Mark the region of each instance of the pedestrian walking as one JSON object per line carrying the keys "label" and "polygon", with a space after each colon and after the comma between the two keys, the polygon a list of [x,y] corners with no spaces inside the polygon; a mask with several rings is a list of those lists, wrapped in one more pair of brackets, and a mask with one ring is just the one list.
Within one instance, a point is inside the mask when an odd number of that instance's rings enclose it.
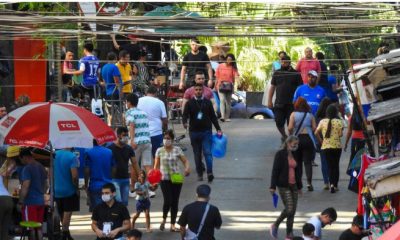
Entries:
{"label": "pedestrian walking", "polygon": [[96,240],[107,240],[111,239],[120,240],[124,240],[123,233],[130,229],[130,217],[129,212],[126,206],[119,202],[115,201],[115,186],[111,183],[105,183],[101,188],[101,196],[102,202],[93,209],[91,227],[97,237]]}
{"label": "pedestrian walking", "polygon": [[[292,68],[291,63],[290,57],[285,55],[281,59],[280,68],[274,72],[269,90],[268,99],[268,108],[273,109],[275,117],[275,122],[279,132],[280,131],[282,143],[288,135],[285,129],[285,123],[288,124],[290,116],[293,111],[293,96],[298,86],[302,85],[301,75],[297,71]],[[273,104],[273,97],[276,92],[275,102]]]}
{"label": "pedestrian walking", "polygon": [[212,182],[214,178],[213,171],[213,157],[211,152],[212,140],[212,124],[217,130],[217,135],[223,135],[220,127],[211,102],[203,97],[203,86],[200,84],[195,84],[195,97],[190,100],[185,107],[183,115],[183,125],[186,130],[188,127],[188,119],[189,121],[189,131],[191,143],[193,150],[198,178],[198,181],[203,181],[203,173],[205,169],[202,159],[202,151],[204,156],[207,168],[207,174],[208,182]]}
{"label": "pedestrian walking", "polygon": [[222,225],[222,220],[221,215],[218,208],[214,206],[209,203],[211,190],[210,186],[203,184],[197,187],[196,191],[197,195],[197,199],[196,201],[185,206],[182,212],[178,222],[180,226],[181,234],[182,239],[187,239],[185,240],[193,239],[210,240],[214,240],[214,229],[220,229]]}
{"label": "pedestrian walking", "polygon": [[[332,104],[328,106],[326,113],[326,119],[321,120],[315,132],[315,134],[318,140],[322,144],[321,148],[322,154],[324,154],[328,164],[329,173],[330,189],[331,193],[335,193],[338,189],[339,173],[340,172],[339,165],[340,158],[342,149],[341,142],[341,138],[343,134],[343,125],[342,121],[338,116],[338,110],[336,105]],[[320,136],[321,133],[322,139]]]}
{"label": "pedestrian walking", "polygon": [[127,207],[128,203],[130,187],[131,185],[133,187],[138,178],[140,169],[138,164],[136,160],[135,154],[131,146],[128,145],[129,139],[128,129],[125,127],[118,127],[116,133],[117,131],[117,139],[108,147],[112,152],[113,157],[115,161],[115,167],[113,172],[112,170],[112,181],[116,188],[116,200],[123,203]]}
{"label": "pedestrian walking", "polygon": [[293,152],[297,151],[299,145],[299,141],[298,137],[291,135],[285,140],[283,148],[276,153],[272,169],[270,190],[271,194],[275,194],[277,186],[284,206],[284,209],[276,220],[271,226],[270,231],[271,236],[275,239],[277,239],[279,226],[284,219],[286,219],[286,239],[293,239],[293,224],[297,206],[298,194],[301,194],[302,189],[301,170],[302,165],[298,163]]}
{"label": "pedestrian walking", "polygon": [[215,72],[216,80],[215,88],[218,92],[219,97],[220,101],[220,105],[221,121],[225,121],[230,122],[231,102],[232,94],[234,90],[235,78],[239,76],[238,69],[236,64],[236,60],[233,54],[227,54],[225,62],[219,64]]}
{"label": "pedestrian walking", "polygon": [[314,240],[321,240],[322,238],[322,227],[323,229],[326,225],[330,225],[337,220],[337,213],[335,209],[331,207],[322,211],[320,215],[316,216],[314,216],[307,221],[307,223],[309,223],[313,225],[315,229],[314,234]]}
{"label": "pedestrian walking", "polygon": [[310,105],[312,114],[315,115],[318,109],[319,105],[322,100],[326,95],[325,90],[321,87],[317,85],[317,82],[318,74],[316,71],[312,70],[308,72],[308,83],[303,85],[299,86],[295,92],[293,100],[294,102],[300,97],[301,97],[305,98],[308,104]]}
{"label": "pedestrian walking", "polygon": [[111,150],[103,146],[99,146],[96,140],[94,138],[93,143],[94,147],[88,150],[85,154],[85,187],[87,194],[89,198],[89,211],[92,212],[95,207],[102,202],[102,198],[101,191],[102,186],[107,183],[112,183],[112,171],[115,166],[115,160],[113,154]]}
{"label": "pedestrian walking", "polygon": [[[32,221],[40,223],[43,223],[44,221],[45,204],[44,195],[48,185],[47,182],[47,173],[44,167],[39,162],[34,159],[31,152],[31,148],[25,148],[21,150],[20,155],[21,160],[24,165],[21,175],[21,188],[19,196],[19,202],[22,206],[21,210],[22,216],[23,221]],[[38,229],[38,239],[35,235],[33,229],[31,229],[30,234],[31,239],[37,240],[42,238],[42,233],[41,229]]]}
{"label": "pedestrian walking", "polygon": [[153,160],[151,154],[151,148],[152,150],[149,122],[147,114],[143,111],[138,109],[137,107],[139,99],[137,95],[133,94],[129,94],[126,98],[126,104],[127,110],[125,114],[126,124],[129,130],[130,140],[130,146],[134,149],[139,166],[147,172],[152,169],[153,165]]}
{"label": "pedestrian walking", "polygon": [[[208,87],[212,87],[212,81],[213,73],[209,57],[206,53],[199,51],[200,41],[194,38],[189,41],[190,43],[191,51],[185,55],[182,62],[182,66],[180,80],[179,89],[183,90],[185,87],[189,88],[194,85],[194,80],[195,74],[199,71],[206,75],[208,72]],[[186,74],[187,72],[187,77],[185,80]]]}
{"label": "pedestrian walking", "polygon": [[[160,226],[160,230],[164,231],[167,217],[170,210],[171,212],[171,226],[170,231],[176,231],[175,225],[178,209],[180,193],[182,188],[184,176],[188,176],[190,173],[190,167],[189,162],[185,156],[181,148],[173,145],[173,141],[175,137],[174,131],[168,129],[165,133],[163,141],[163,147],[157,149],[156,153],[154,169],[159,169],[162,174],[162,178],[160,184],[161,189],[163,194],[163,219]],[[178,162],[182,162],[185,168],[183,174]]]}
{"label": "pedestrian walking", "polygon": [[61,219],[62,227],[62,240],[73,240],[70,233],[69,229],[71,220],[72,213],[80,210],[79,176],[78,171],[79,165],[79,161],[76,155],[69,149],[63,149],[57,151],[54,160],[54,186],[55,200],[57,204],[58,211],[60,215]]}
{"label": "pedestrian walking", "polygon": [[[288,129],[289,133],[294,135],[299,138],[299,146],[297,150],[294,154],[298,162],[299,166],[301,166],[304,164],[307,180],[307,187],[308,191],[313,191],[312,178],[313,174],[312,163],[314,159],[315,155],[316,141],[313,133],[316,129],[316,125],[314,116],[310,112],[310,107],[304,98],[299,97],[294,105],[294,111],[290,117]],[[300,176],[302,176],[302,167],[300,167],[301,172]]]}
{"label": "pedestrian walking", "polygon": [[313,52],[311,48],[307,46],[304,51],[305,56],[304,57],[300,59],[296,66],[296,70],[301,73],[302,79],[304,84],[308,84],[309,79],[308,75],[310,71],[315,71],[316,73],[316,78],[320,79],[321,67],[319,62],[317,59],[313,58]]}
{"label": "pedestrian walking", "polygon": [[163,138],[163,133],[167,128],[168,122],[165,104],[161,100],[157,98],[157,88],[152,85],[148,88],[146,96],[139,98],[139,100],[137,108],[146,113],[149,121],[150,138],[151,140],[152,149],[151,151],[153,159],[157,149],[162,146]]}
{"label": "pedestrian walking", "polygon": [[[325,97],[321,102],[317,112],[316,115],[316,122],[317,126],[322,119],[326,118],[326,111],[329,105],[332,104],[331,98]],[[321,170],[323,178],[324,184],[324,190],[329,190],[329,175],[328,166],[325,154],[322,154],[320,150],[321,168]]]}
{"label": "pedestrian walking", "polygon": [[274,61],[272,64],[272,71],[274,72],[280,69],[281,69],[281,61],[284,56],[287,56],[287,53],[284,51],[279,51],[278,54],[278,60]]}
{"label": "pedestrian walking", "polygon": [[132,219],[132,221],[131,228],[135,228],[135,224],[141,213],[143,212],[145,213],[146,227],[146,232],[150,233],[152,230],[151,231],[150,218],[150,210],[151,204],[149,196],[149,190],[155,191],[156,190],[156,186],[155,185],[151,185],[146,179],[146,172],[143,170],[141,170],[139,175],[138,182],[135,183],[134,190],[137,195],[136,198],[137,202],[136,203],[136,212]]}

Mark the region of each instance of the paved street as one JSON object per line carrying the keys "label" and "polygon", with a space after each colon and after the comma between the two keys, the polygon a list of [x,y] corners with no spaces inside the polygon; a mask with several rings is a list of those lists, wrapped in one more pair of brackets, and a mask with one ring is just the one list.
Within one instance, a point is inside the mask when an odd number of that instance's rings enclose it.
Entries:
{"label": "paved street", "polygon": [[[228,152],[225,158],[214,160],[214,171],[216,178],[212,184],[211,203],[219,207],[223,217],[223,228],[216,233],[216,239],[232,240],[247,239],[269,239],[267,229],[279,214],[283,206],[280,201],[277,209],[273,208],[271,196],[268,191],[272,164],[274,155],[280,144],[280,139],[277,133],[274,122],[270,120],[250,120],[234,119],[229,123],[220,124],[229,138]],[[337,239],[341,231],[349,227],[356,208],[356,195],[346,190],[348,177],[344,174],[348,161],[348,153],[343,153],[341,161],[341,181],[339,185],[340,191],[335,194],[322,190],[323,185],[320,167],[314,167],[314,192],[305,192],[299,200],[297,213],[295,219],[295,235],[301,235],[301,227],[306,220],[327,207],[335,207],[338,211],[338,221],[331,226],[327,226],[323,231],[324,239]],[[162,194],[158,189],[156,198],[152,199],[151,217],[153,233],[144,235],[144,240],[167,240],[178,239],[177,233],[162,232],[158,229],[162,213]],[[73,217],[71,231],[74,238],[79,240],[94,239],[94,235],[90,228],[90,216],[87,210],[85,197],[82,193],[81,206],[81,212]],[[195,172],[187,178],[182,190],[179,210],[195,199],[195,189],[198,184]],[[188,137],[182,141],[188,148],[186,154],[190,160],[193,172],[194,168],[193,157]],[[144,231],[144,216],[138,219],[137,227]],[[130,213],[134,213],[135,199],[130,199],[129,207]],[[279,234],[281,240],[285,235],[285,221],[281,226]],[[178,136],[185,131],[179,127],[175,127]],[[320,165],[319,155],[315,161]],[[168,224],[165,229],[170,229]]]}

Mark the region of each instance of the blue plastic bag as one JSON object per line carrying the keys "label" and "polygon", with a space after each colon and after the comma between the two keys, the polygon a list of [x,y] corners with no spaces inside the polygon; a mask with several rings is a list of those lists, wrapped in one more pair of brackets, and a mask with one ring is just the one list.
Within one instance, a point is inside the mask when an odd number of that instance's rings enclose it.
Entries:
{"label": "blue plastic bag", "polygon": [[272,195],[273,200],[273,204],[274,208],[277,208],[279,198],[278,194],[274,192]]}
{"label": "blue plastic bag", "polygon": [[217,134],[213,134],[212,139],[212,155],[216,158],[222,158],[224,157],[226,153],[227,143],[227,139],[226,135],[224,135],[218,136]]}

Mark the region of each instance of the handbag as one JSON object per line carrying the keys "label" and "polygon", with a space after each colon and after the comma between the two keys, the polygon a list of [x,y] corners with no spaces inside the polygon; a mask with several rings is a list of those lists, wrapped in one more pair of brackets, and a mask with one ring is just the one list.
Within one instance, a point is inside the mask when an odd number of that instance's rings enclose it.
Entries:
{"label": "handbag", "polygon": [[197,233],[192,232],[189,228],[186,229],[186,233],[184,239],[185,240],[198,240],[199,235],[204,225],[205,219],[210,208],[210,206],[211,205],[207,204],[198,229]]}
{"label": "handbag", "polygon": [[233,90],[233,84],[230,82],[225,81],[221,82],[221,83],[219,87],[219,92],[226,93],[231,93]]}
{"label": "handbag", "polygon": [[170,173],[170,177],[172,184],[182,184],[184,181],[184,175],[180,173]]}

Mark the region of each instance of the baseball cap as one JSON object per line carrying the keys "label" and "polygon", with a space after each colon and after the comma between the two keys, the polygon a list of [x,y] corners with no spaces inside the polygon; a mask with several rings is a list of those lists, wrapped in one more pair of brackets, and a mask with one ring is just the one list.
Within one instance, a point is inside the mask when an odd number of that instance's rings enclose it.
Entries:
{"label": "baseball cap", "polygon": [[358,215],[354,217],[352,223],[354,225],[360,227],[358,228],[363,228],[364,226],[364,221],[363,216],[360,216]]}
{"label": "baseball cap", "polygon": [[18,146],[11,146],[7,147],[7,152],[6,157],[10,158],[19,156],[20,154],[20,150],[22,149]]}
{"label": "baseball cap", "polygon": [[311,75],[315,77],[318,77],[318,73],[314,70],[310,70],[308,73],[308,75]]}
{"label": "baseball cap", "polygon": [[210,193],[211,193],[211,189],[210,186],[206,185],[207,184],[202,184],[197,187],[196,192],[199,198],[200,197],[209,197]]}

